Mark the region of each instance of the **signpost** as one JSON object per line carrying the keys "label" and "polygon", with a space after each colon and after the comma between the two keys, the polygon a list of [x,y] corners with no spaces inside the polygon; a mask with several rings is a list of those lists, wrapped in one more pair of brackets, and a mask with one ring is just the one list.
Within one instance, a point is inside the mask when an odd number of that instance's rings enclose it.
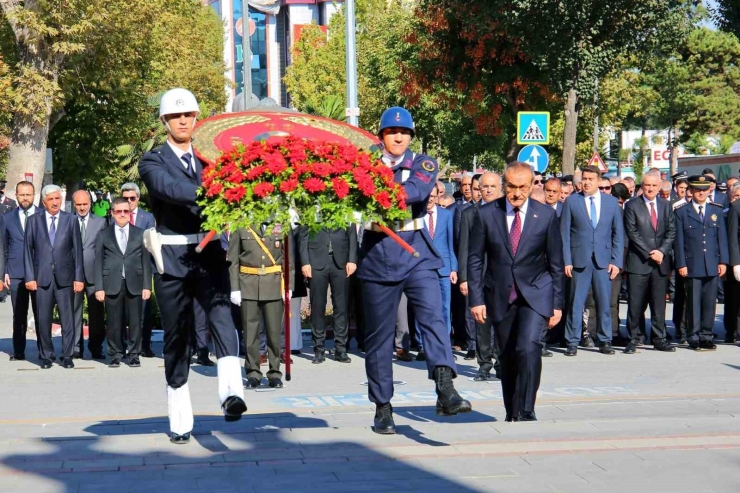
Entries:
{"label": "signpost", "polygon": [[530,164],[534,170],[543,173],[546,169],[549,163],[549,156],[547,152],[543,147],[536,145],[527,145],[521,149],[516,160]]}
{"label": "signpost", "polygon": [[597,167],[603,173],[608,172],[608,168],[605,163],[597,152],[594,152],[593,157],[588,161],[588,166],[593,166]]}
{"label": "signpost", "polygon": [[517,112],[517,143],[521,145],[538,144],[547,146],[550,142],[550,112]]}

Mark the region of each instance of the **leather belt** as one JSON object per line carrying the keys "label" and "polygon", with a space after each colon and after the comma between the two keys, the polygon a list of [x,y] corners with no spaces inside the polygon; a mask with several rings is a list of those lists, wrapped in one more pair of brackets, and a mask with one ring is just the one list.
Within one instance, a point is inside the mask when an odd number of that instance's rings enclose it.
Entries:
{"label": "leather belt", "polygon": [[[159,234],[159,241],[161,245],[178,245],[199,244],[206,237],[207,233],[195,233],[197,234],[177,235],[173,235]],[[216,241],[220,240],[220,237],[216,234],[211,241]]]}
{"label": "leather belt", "polygon": [[[418,218],[414,219],[410,219],[402,221],[395,221],[389,225],[390,229],[396,232],[407,232],[421,230],[425,228],[425,226],[423,218]],[[367,230],[371,230],[377,232],[383,232],[376,223],[366,223],[364,227]]]}
{"label": "leather belt", "polygon": [[279,273],[282,272],[282,265],[274,265],[272,266],[262,266],[258,268],[254,267],[240,266],[240,272],[244,274],[256,275],[263,276],[269,274]]}

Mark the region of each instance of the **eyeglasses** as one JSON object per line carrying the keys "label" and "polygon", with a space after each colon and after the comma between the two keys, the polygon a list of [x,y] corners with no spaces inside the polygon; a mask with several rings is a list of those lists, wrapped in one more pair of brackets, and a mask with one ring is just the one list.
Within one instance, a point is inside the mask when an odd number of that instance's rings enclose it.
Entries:
{"label": "eyeglasses", "polygon": [[606,190],[611,190],[612,187],[610,186],[599,186],[598,188],[603,191]]}
{"label": "eyeglasses", "polygon": [[130,197],[122,197],[125,199],[130,202],[138,200],[138,197],[134,196]]}
{"label": "eyeglasses", "polygon": [[114,209],[113,214],[120,215],[130,215],[131,212],[127,210],[115,210]]}
{"label": "eyeglasses", "polygon": [[542,181],[540,180],[534,180],[533,184],[534,183],[536,185],[538,185],[542,183]]}

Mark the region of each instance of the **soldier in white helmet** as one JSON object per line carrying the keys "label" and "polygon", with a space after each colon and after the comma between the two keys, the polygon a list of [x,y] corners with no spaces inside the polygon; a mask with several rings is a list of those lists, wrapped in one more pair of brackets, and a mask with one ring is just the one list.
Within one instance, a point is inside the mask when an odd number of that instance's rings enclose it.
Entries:
{"label": "soldier in white helmet", "polygon": [[196,298],[209,318],[217,359],[219,400],[227,421],[237,421],[247,409],[243,396],[243,385],[238,355],[239,343],[230,308],[230,284],[226,254],[217,236],[200,254],[194,250],[207,234],[201,230],[203,219],[196,201],[197,190],[201,185],[202,165],[193,152],[190,138],[200,109],[194,95],[185,89],[175,88],[161,96],[160,119],[167,129],[168,139],[164,145],[145,154],[139,165],[139,172],[149,192],[152,210],[156,221],[156,231],[147,232],[148,245],[154,257],[158,272],[154,276],[156,294],[159,303],[164,331],[164,354],[171,441],[177,444],[188,443],[193,426],[193,415],[188,386],[189,365],[192,352],[191,337],[194,330],[193,303]]}

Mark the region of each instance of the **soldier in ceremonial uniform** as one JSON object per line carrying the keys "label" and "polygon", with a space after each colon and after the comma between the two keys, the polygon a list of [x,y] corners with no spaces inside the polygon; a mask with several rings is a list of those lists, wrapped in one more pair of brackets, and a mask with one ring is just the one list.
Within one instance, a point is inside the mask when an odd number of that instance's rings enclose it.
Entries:
{"label": "soldier in ceremonial uniform", "polygon": [[390,401],[393,395],[392,361],[397,311],[401,297],[405,293],[415,312],[423,338],[429,378],[435,380],[438,399],[436,404],[437,414],[452,415],[471,411],[470,403],[460,397],[453,385],[456,369],[441,308],[442,304],[437,272],[444,264],[425,228],[423,219],[426,214],[426,204],[437,179],[438,167],[437,162],[428,156],[411,152],[408,148],[414,133],[414,124],[410,113],[402,107],[391,107],[381,117],[379,133],[383,162],[393,170],[395,182],[403,185],[412,214],[412,218],[388,226],[419,253],[418,257],[411,256],[396,242],[371,224],[366,225],[361,248],[361,259],[357,274],[362,281],[366,326],[366,370],[368,378],[369,399],[376,404],[374,431],[380,434],[395,434],[395,428]]}
{"label": "soldier in ceremonial uniform", "polygon": [[194,250],[207,234],[202,231],[203,216],[197,202],[197,192],[202,183],[202,164],[194,154],[191,143],[192,132],[199,112],[199,106],[193,94],[179,87],[166,92],[161,98],[160,119],[167,129],[168,137],[164,145],[145,154],[139,165],[140,175],[148,190],[157,228],[145,231],[145,243],[152,254],[158,272],[153,276],[164,329],[164,356],[170,426],[172,443],[181,444],[189,442],[194,422],[188,383],[190,361],[193,350],[191,342],[194,329],[194,299],[198,300],[208,319],[217,358],[218,388],[219,399],[226,421],[237,421],[247,409],[243,396],[243,386],[238,353],[239,343],[229,304],[230,283],[226,255],[217,235],[200,254]]}
{"label": "soldier in ceremonial uniform", "polygon": [[696,350],[713,350],[717,347],[713,342],[713,327],[715,316],[717,294],[720,277],[724,276],[729,260],[727,227],[723,215],[723,206],[707,200],[713,178],[705,175],[697,175],[689,177],[689,184],[692,194],[692,201],[677,208],[675,212],[676,220],[675,260],[677,270],[686,290],[687,327],[689,348]]}
{"label": "soldier in ceremonial uniform", "polygon": [[16,209],[18,206],[15,200],[9,198],[5,196],[6,180],[0,180],[0,215],[12,210]]}
{"label": "soldier in ceremonial uniform", "polygon": [[[293,236],[289,228],[284,228],[279,224],[274,225],[270,232],[270,224],[264,224],[241,228],[230,234],[228,256],[232,261],[229,268],[231,287],[231,300],[233,304],[240,306],[246,353],[245,367],[248,388],[260,387],[262,376],[260,369],[260,320],[264,319],[268,353],[269,368],[267,375],[269,386],[273,388],[283,388],[280,369],[281,339],[283,324],[285,287],[283,282],[284,242],[289,241],[289,251],[293,251]],[[294,269],[290,271],[290,286],[294,285]]]}

